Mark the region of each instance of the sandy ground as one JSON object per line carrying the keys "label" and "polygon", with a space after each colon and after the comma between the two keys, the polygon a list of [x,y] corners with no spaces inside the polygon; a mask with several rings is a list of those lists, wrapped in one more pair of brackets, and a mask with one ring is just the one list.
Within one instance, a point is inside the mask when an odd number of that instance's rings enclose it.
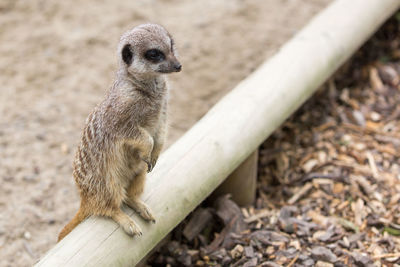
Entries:
{"label": "sandy ground", "polygon": [[55,243],[58,232],[77,210],[79,199],[71,174],[71,163],[85,118],[95,104],[101,100],[112,81],[116,64],[115,50],[120,34],[138,24],[151,21],[161,23],[174,35],[180,54],[183,69],[181,73],[170,76],[171,86],[169,145],[192,125],[220,98],[257,67],[263,60],[271,55],[316,13],[328,4],[330,0],[201,0],[194,1],[172,0],[158,1],[154,0],[118,1],[106,0],[68,1],[34,0],[29,1],[1,0],[0,5],[0,160],[0,266],[31,266]]}

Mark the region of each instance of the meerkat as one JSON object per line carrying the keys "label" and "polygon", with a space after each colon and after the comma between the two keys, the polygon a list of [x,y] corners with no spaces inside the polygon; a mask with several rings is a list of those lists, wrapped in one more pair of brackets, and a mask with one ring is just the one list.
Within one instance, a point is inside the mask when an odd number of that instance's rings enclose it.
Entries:
{"label": "meerkat", "polygon": [[130,236],[141,235],[141,229],[121,208],[123,203],[128,205],[147,221],[156,222],[149,208],[138,198],[143,191],[146,175],[155,166],[165,140],[168,93],[168,88],[164,74],[181,71],[181,65],[177,58],[174,42],[171,36],[164,27],[156,24],[144,24],[136,27],[122,35],[118,47],[117,54],[119,66],[114,83],[104,100],[88,116],[76,154],[73,166],[73,176],[79,190],[81,201],[79,210],[74,217],[62,230],[59,235],[58,242],[89,215],[105,216],[113,219]]}

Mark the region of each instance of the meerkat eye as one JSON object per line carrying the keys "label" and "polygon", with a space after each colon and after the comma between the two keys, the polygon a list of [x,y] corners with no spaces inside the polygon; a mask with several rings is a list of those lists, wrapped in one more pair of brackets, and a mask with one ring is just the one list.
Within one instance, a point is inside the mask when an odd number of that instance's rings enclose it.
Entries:
{"label": "meerkat eye", "polygon": [[124,46],[122,50],[122,58],[124,62],[128,65],[130,65],[132,63],[133,55],[131,50],[130,49],[130,45],[128,44]]}
{"label": "meerkat eye", "polygon": [[151,49],[145,52],[145,58],[149,60],[150,61],[155,62],[155,63],[163,61],[165,58],[165,57],[164,53],[157,49]]}

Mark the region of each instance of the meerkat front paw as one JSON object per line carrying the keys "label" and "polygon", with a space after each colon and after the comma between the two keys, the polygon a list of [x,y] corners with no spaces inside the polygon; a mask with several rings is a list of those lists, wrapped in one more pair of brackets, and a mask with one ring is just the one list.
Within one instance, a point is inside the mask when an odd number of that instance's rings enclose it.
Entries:
{"label": "meerkat front paw", "polygon": [[153,167],[151,157],[151,153],[146,154],[148,153],[144,154],[146,155],[140,155],[140,159],[144,161],[147,165],[147,172],[150,172],[151,171]]}

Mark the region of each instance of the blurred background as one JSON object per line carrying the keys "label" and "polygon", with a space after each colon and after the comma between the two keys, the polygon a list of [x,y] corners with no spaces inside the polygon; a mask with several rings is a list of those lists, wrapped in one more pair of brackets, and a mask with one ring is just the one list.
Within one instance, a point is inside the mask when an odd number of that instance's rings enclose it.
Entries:
{"label": "blurred background", "polygon": [[183,67],[183,72],[169,76],[171,88],[168,146],[172,143],[205,114],[210,107],[272,54],[314,15],[329,4],[330,0],[200,0],[193,1],[173,0],[132,0],[126,1],[98,0],[73,0],[69,1],[41,0],[22,1],[18,0],[0,0],[0,7],[0,223],[0,266],[30,266],[55,244],[59,231],[78,209],[79,197],[73,181],[71,164],[86,116],[102,98],[112,83],[116,66],[116,49],[120,34],[137,25],[148,21],[163,24],[174,37]]}

